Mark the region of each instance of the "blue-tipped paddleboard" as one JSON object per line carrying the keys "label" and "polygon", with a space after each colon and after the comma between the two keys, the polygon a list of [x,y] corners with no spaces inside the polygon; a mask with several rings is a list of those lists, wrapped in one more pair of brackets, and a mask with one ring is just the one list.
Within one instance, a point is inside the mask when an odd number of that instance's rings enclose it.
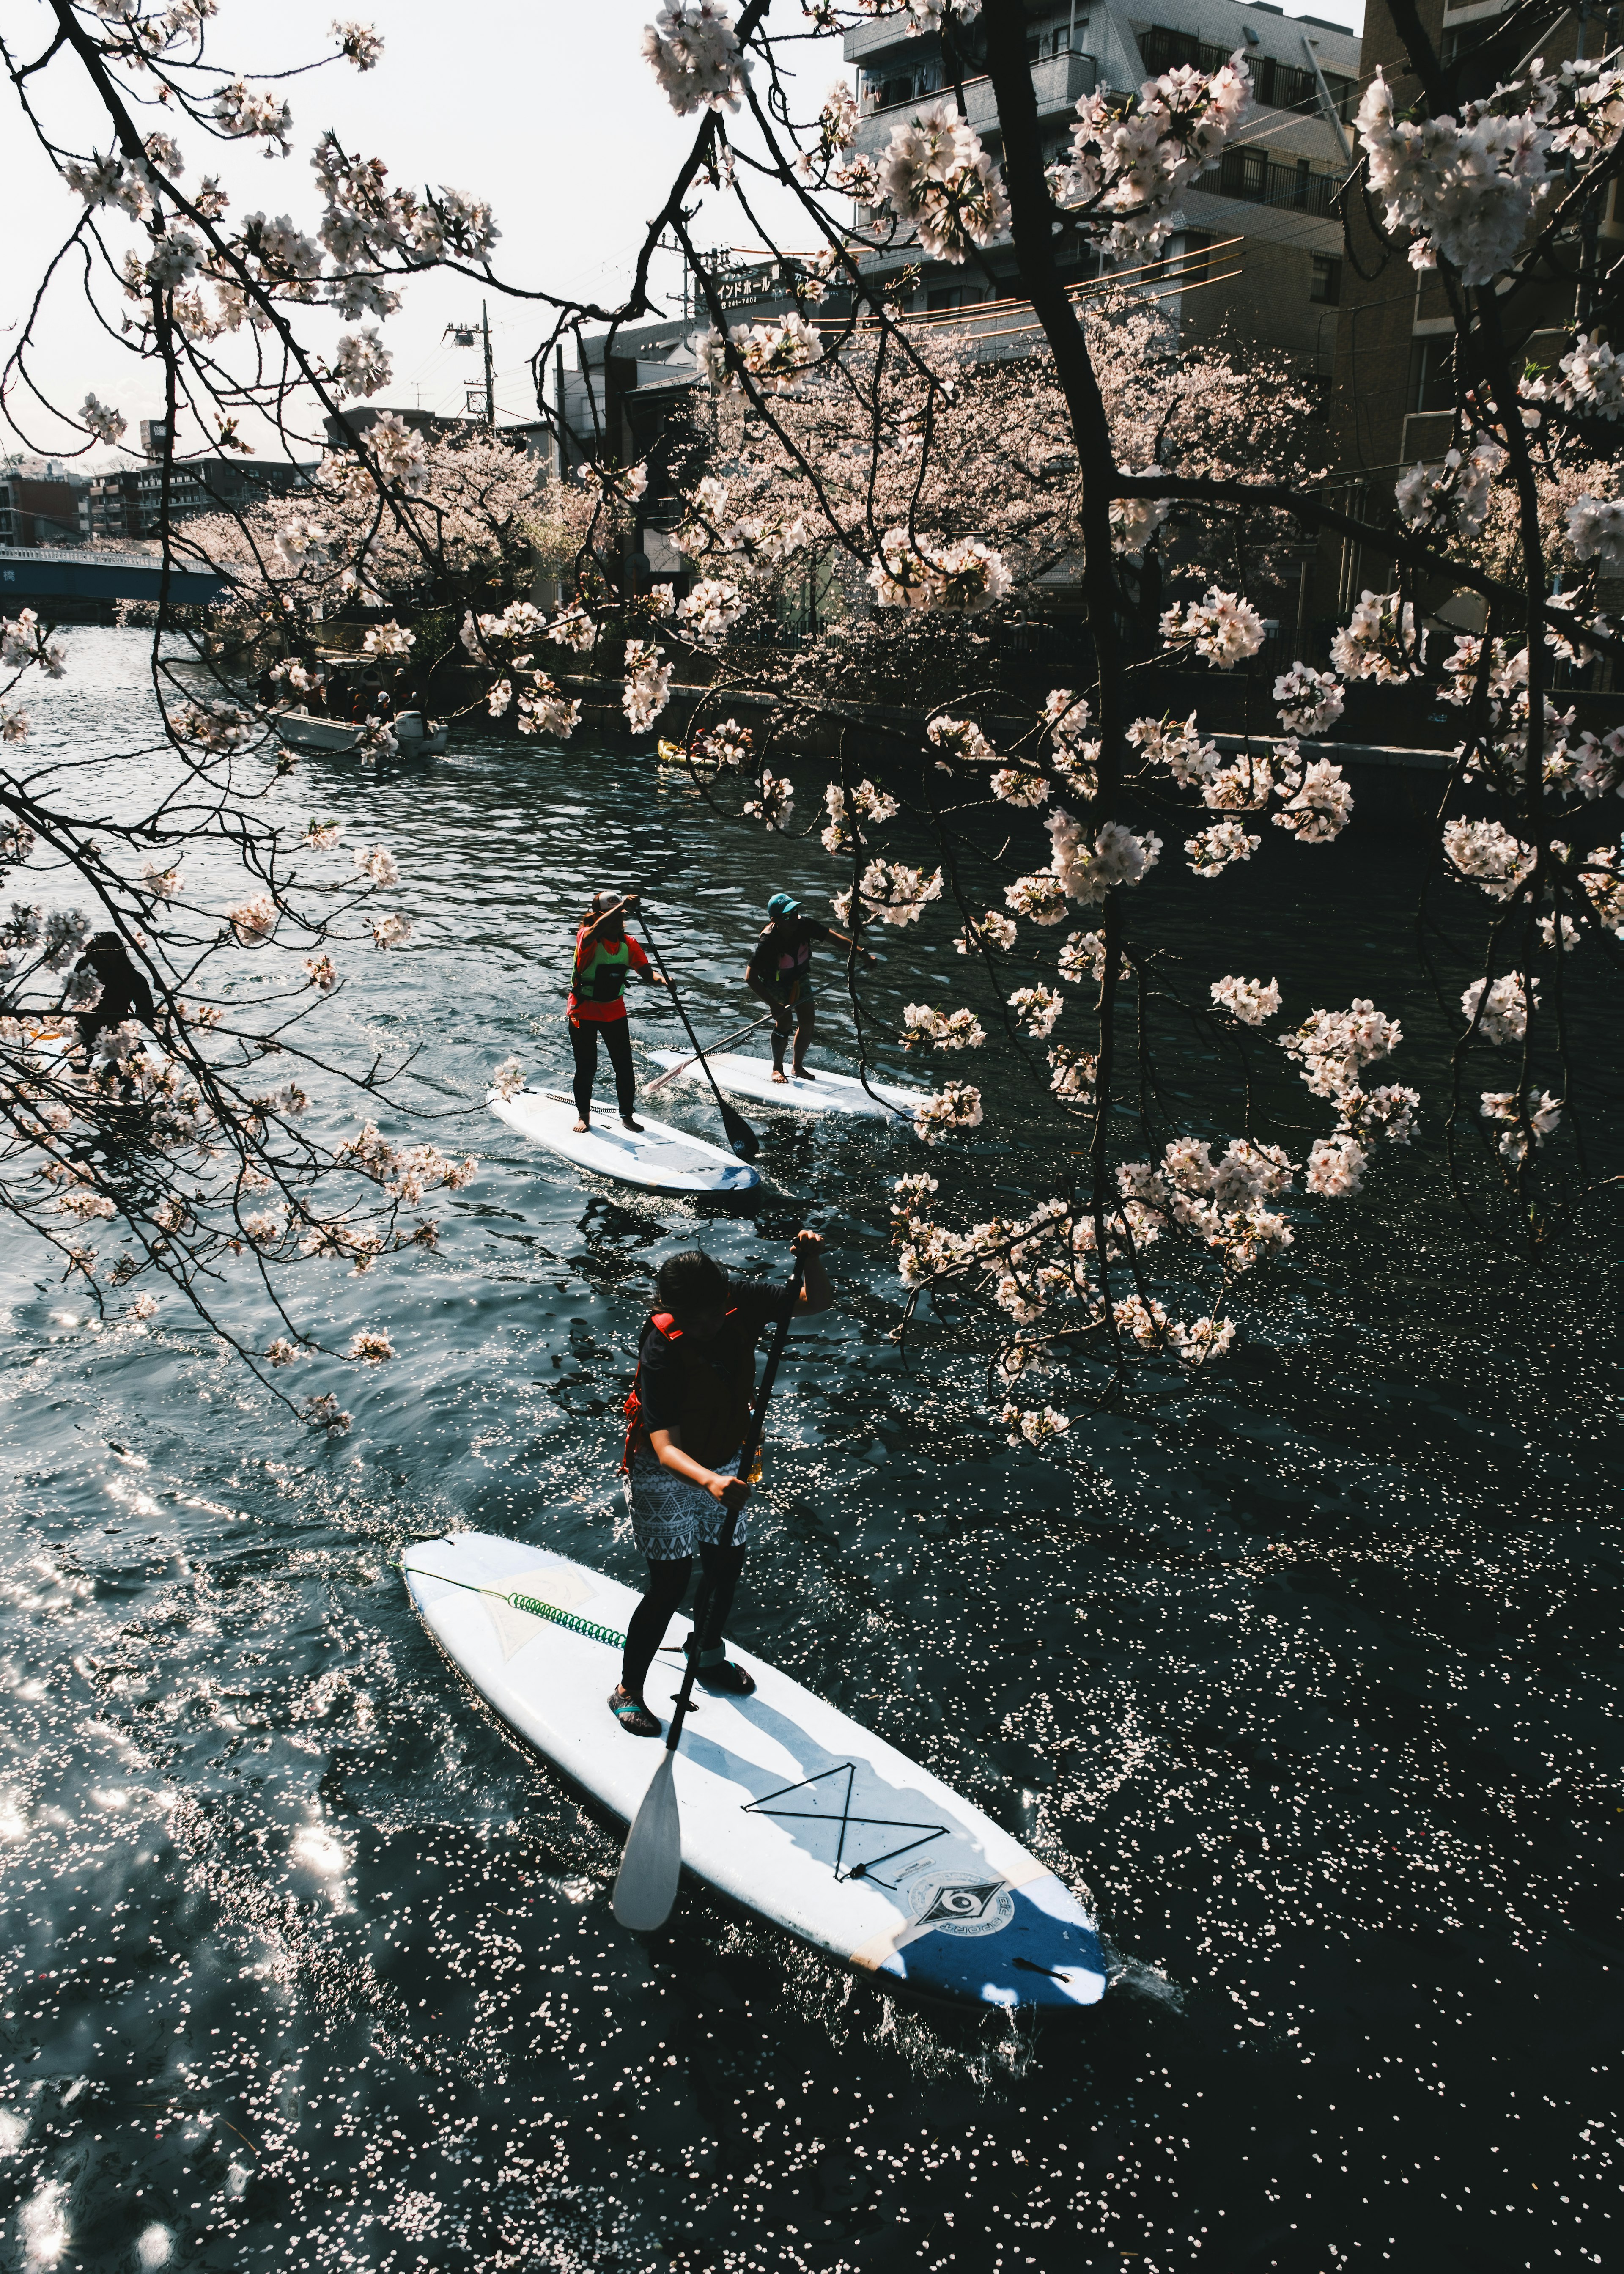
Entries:
{"label": "blue-tipped paddleboard", "polygon": [[[720,1894],[843,1962],[933,1999],[970,2007],[1076,2009],[1101,1999],[1107,1970],[1094,1921],[1062,1880],[976,1809],[924,1769],[776,1668],[729,1644],[758,1687],[745,1699],[699,1690],[674,1763],[685,1868]],[[469,1532],[410,1547],[402,1561],[409,1592],[431,1635],[502,1719],[614,1818],[629,1822],[663,1754],[660,1744],[624,1732],[605,1705],[620,1673],[620,1639],[638,1597],[623,1584],[559,1555],[500,1537]],[[651,1709],[668,1718],[681,1665],[674,1647],[658,1657],[645,1692]]]}

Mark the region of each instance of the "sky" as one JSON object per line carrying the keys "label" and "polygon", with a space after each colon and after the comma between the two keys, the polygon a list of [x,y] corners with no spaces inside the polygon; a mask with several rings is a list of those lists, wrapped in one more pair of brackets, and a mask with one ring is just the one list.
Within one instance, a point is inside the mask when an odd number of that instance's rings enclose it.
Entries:
{"label": "sky", "polygon": [[[612,304],[624,293],[638,243],[691,143],[695,123],[675,118],[639,50],[657,0],[342,0],[343,12],[373,23],[387,42],[380,65],[364,76],[342,61],[290,83],[294,152],[285,160],[222,145],[160,113],[153,120],[177,132],[193,181],[204,170],[221,175],[237,212],[286,213],[312,234],[320,209],[308,160],[318,134],[330,126],[350,149],[383,159],[395,182],[451,185],[489,200],[503,233],[492,264],[510,283]],[[0,139],[0,317],[8,352],[41,277],[71,229],[78,207],[13,111]],[[409,283],[402,310],[383,327],[395,379],[379,402],[462,413],[467,383],[481,379],[481,355],[444,341],[447,324],[479,320],[480,287],[432,274]],[[124,414],[133,445],[139,419],[162,411],[162,380],[106,338],[85,310],[74,279],[63,277],[47,299],[33,366],[43,393],[75,409],[88,389]],[[235,72],[280,72],[329,49],[335,0],[222,0],[209,52]],[[547,325],[536,307],[489,294],[500,417],[535,415],[528,358]],[[81,151],[108,139],[66,58],[30,82],[59,138]],[[43,0],[0,0],[0,27],[13,55],[37,56],[49,38]],[[70,438],[45,414],[12,396],[12,414],[28,439],[0,433],[0,449],[61,450]],[[837,41],[787,50],[803,60],[812,110],[842,67]],[[718,208],[714,227],[695,223],[700,243],[751,247],[736,208]],[[1358,25],[1364,1],[1310,0],[1310,11]],[[311,339],[335,345],[339,324],[306,311],[300,326]],[[771,21],[787,33],[805,28],[796,0],[777,0]],[[656,267],[655,282],[680,295],[680,263],[669,255]],[[139,233],[117,222],[109,235],[120,247]],[[100,447],[84,463],[111,463]]]}

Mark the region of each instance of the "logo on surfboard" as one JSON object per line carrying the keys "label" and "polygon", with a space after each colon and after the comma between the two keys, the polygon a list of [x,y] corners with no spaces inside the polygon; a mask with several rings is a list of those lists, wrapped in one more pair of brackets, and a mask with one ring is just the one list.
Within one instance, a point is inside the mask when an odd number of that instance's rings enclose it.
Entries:
{"label": "logo on surfboard", "polygon": [[900,1876],[899,1887],[914,1916],[922,1929],[944,1932],[957,1938],[978,1938],[997,1933],[1009,1924],[1014,1915],[1013,1897],[1003,1879],[979,1878],[967,1874],[945,1874],[922,1863]]}

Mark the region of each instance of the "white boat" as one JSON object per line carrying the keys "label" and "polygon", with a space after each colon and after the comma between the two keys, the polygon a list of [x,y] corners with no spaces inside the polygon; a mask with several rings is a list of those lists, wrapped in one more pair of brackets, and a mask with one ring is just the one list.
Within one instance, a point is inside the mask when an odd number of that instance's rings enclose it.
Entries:
{"label": "white boat", "polygon": [[[891,1120],[912,1118],[929,1097],[926,1092],[869,1078],[867,1088],[857,1077],[816,1069],[815,1080],[788,1074],[784,1083],[774,1082],[771,1061],[738,1053],[707,1053],[707,1061],[721,1090],[772,1106],[814,1113]],[[666,1069],[680,1066],[688,1053],[656,1050],[649,1055]],[[704,1067],[695,1061],[676,1078],[686,1082],[705,1083]]]}
{"label": "white boat", "polygon": [[[744,1698],[699,1689],[673,1763],[684,1864],[695,1879],[774,1925],[884,1984],[966,2008],[1077,2010],[1100,2000],[1108,1972],[1094,1921],[1063,1880],[949,1786],[779,1670],[730,1643],[729,1653],[757,1684]],[[664,1754],[661,1744],[625,1732],[606,1707],[636,1593],[621,1583],[554,1553],[496,1536],[465,1531],[408,1548],[402,1565],[410,1598],[433,1639],[504,1721],[614,1820],[630,1822]],[[655,1659],[645,1692],[650,1709],[667,1721],[682,1666],[676,1642]]]}
{"label": "white boat", "polygon": [[491,1111],[512,1127],[581,1168],[653,1191],[671,1193],[735,1193],[751,1189],[762,1181],[758,1171],[713,1143],[658,1120],[639,1115],[641,1127],[636,1133],[623,1128],[618,1116],[595,1105],[592,1123],[585,1133],[574,1130],[576,1111],[573,1097],[564,1093],[524,1089],[506,1099],[491,1091],[486,1102]]}
{"label": "white boat", "polygon": [[[344,752],[357,749],[365,731],[361,724],[342,721],[296,708],[276,714],[272,721],[281,740],[294,749]],[[417,757],[438,756],[446,750],[450,728],[444,725],[431,734],[426,732],[422,712],[408,709],[388,722],[398,745],[400,755]]]}

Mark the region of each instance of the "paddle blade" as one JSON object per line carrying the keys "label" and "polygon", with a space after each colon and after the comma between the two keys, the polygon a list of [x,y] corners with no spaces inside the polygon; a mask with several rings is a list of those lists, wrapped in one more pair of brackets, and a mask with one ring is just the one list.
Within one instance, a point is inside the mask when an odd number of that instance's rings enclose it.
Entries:
{"label": "paddle blade", "polygon": [[621,1925],[638,1932],[653,1932],[665,1925],[676,1899],[681,1864],[680,1813],[673,1775],[673,1753],[665,1750],[631,1826],[613,1896],[613,1916]]}
{"label": "paddle blade", "polygon": [[724,1126],[732,1148],[737,1157],[748,1163],[754,1161],[759,1151],[759,1140],[751,1127],[734,1109],[724,1103],[721,1109]]}

